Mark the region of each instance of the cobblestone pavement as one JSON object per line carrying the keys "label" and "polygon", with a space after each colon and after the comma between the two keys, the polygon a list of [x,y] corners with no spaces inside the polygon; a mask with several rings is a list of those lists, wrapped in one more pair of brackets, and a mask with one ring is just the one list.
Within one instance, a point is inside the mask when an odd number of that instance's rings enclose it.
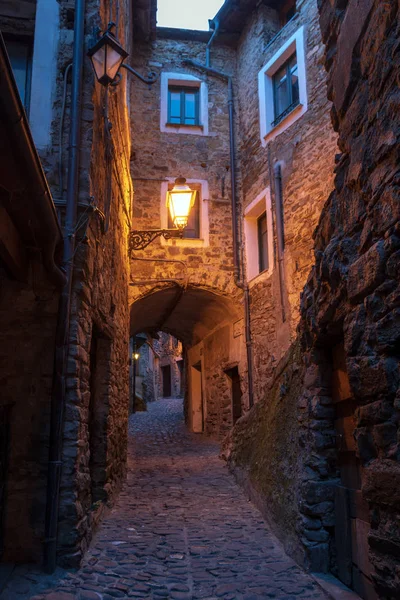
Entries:
{"label": "cobblestone pavement", "polygon": [[118,598],[162,599],[253,600],[272,597],[281,600],[326,599],[325,595],[309,576],[287,557],[275,537],[271,534],[257,509],[248,501],[218,456],[218,444],[202,436],[188,433],[183,423],[181,400],[161,400],[150,405],[147,413],[137,413],[131,418],[130,429],[129,473],[127,482],[115,507],[104,520],[79,571],[72,573],[60,572],[45,582],[35,579],[48,590],[26,593],[30,582],[34,588],[35,576],[21,572],[12,581],[11,586],[3,593],[2,600],[18,600],[23,597],[38,600],[114,600]]}

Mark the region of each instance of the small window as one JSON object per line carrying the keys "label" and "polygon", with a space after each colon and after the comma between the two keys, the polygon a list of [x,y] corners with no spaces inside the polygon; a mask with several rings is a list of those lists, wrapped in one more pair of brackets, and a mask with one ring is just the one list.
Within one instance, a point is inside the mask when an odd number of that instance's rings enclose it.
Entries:
{"label": "small window", "polygon": [[258,248],[259,258],[259,273],[269,268],[268,253],[268,237],[267,218],[267,214],[265,213],[257,219]]}
{"label": "small window", "polygon": [[[199,190],[196,193],[195,203],[190,212],[187,226],[184,230],[183,234],[183,238],[190,239],[200,239],[200,209]],[[174,228],[170,214],[168,212],[168,228]],[[172,338],[170,338],[169,344],[173,343],[172,342]]]}
{"label": "small window", "polygon": [[31,42],[25,39],[11,38],[6,38],[5,42],[8,54],[17,86],[21,99],[27,113],[29,112],[30,92],[31,82],[32,46]]}
{"label": "small window", "polygon": [[272,124],[274,126],[276,125],[299,104],[299,85],[298,74],[297,57],[295,53],[275,74],[273,78],[274,98],[274,114],[275,118]]}
{"label": "small window", "polygon": [[168,91],[168,123],[173,124],[189,125],[198,126],[200,123],[199,113],[200,115],[199,104],[199,89],[194,87],[187,87],[169,86]]}

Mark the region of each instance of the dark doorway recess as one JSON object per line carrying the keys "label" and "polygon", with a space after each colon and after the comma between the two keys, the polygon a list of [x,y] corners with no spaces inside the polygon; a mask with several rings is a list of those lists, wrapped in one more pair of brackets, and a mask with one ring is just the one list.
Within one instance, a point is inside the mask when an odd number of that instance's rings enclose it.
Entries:
{"label": "dark doorway recess", "polygon": [[110,366],[111,340],[102,334],[100,330],[94,325],[92,335],[90,358],[90,395],[88,425],[89,438],[90,460],[89,464],[91,481],[91,491],[92,503],[106,500],[107,496],[105,489],[107,456],[107,422],[109,410]]}
{"label": "dark doorway recess", "polygon": [[171,369],[170,365],[166,365],[166,366],[161,367],[162,375],[163,393],[163,397],[166,398],[170,398],[171,396]]}
{"label": "dark doorway recess", "polygon": [[9,438],[10,428],[10,417],[11,405],[6,405],[4,406],[0,406],[0,560],[3,552],[4,536],[4,523],[6,496],[6,489],[8,469]]}
{"label": "dark doorway recess", "polygon": [[346,367],[344,346],[342,342],[333,348],[332,355],[333,368],[332,393],[335,409],[335,425],[338,454],[338,464],[340,472],[340,484],[337,485],[335,495],[335,539],[336,543],[338,576],[345,584],[353,589],[365,600],[378,600],[371,578],[372,568],[369,559],[369,552],[368,535],[370,528],[370,521],[368,504],[363,500],[361,490],[362,466],[356,454],[356,444],[354,439],[356,402],[352,396]]}
{"label": "dark doorway recess", "polygon": [[177,360],[177,364],[179,372],[180,379],[179,384],[179,394],[181,397],[184,393],[184,360]]}
{"label": "dark doorway recess", "polygon": [[242,416],[242,396],[240,384],[240,378],[238,368],[237,366],[232,368],[225,371],[231,381],[232,410],[232,421],[234,425],[238,419]]}

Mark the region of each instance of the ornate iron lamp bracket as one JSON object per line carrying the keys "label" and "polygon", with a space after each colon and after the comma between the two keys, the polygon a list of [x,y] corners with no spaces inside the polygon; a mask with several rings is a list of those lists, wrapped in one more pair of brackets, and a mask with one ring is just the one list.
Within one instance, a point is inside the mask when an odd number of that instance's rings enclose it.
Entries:
{"label": "ornate iron lamp bracket", "polygon": [[132,251],[139,250],[143,250],[156,239],[159,237],[164,237],[166,240],[174,238],[183,238],[183,230],[175,229],[161,229],[157,230],[147,230],[143,231],[137,230],[131,230],[129,237],[129,256]]}

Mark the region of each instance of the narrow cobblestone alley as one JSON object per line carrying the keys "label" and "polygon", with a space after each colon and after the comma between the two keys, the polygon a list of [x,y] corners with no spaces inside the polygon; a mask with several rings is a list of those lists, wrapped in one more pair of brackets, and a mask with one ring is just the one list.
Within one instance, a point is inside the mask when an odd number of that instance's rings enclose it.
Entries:
{"label": "narrow cobblestone alley", "polygon": [[78,572],[58,574],[58,580],[52,579],[53,585],[39,593],[28,593],[29,581],[44,586],[43,576],[20,572],[2,596],[2,600],[25,598],[53,600],[112,600],[116,598],[169,599],[174,600],[207,599],[255,600],[259,598],[296,599],[322,599],[326,597],[314,581],[286,556],[276,539],[269,531],[256,508],[248,501],[218,456],[218,444],[202,436],[188,433],[183,422],[182,400],[170,399],[149,404],[148,413],[137,413],[130,418],[129,477],[115,507],[105,519],[86,556],[82,567]]}

